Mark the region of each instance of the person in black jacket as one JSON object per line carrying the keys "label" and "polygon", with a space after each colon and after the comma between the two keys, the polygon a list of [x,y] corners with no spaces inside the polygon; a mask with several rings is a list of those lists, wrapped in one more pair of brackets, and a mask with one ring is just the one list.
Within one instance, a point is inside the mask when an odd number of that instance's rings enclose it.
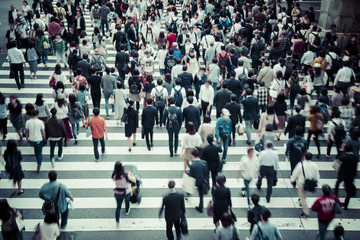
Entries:
{"label": "person in black jacket", "polygon": [[216,183],[216,178],[218,174],[220,162],[219,152],[220,154],[222,151],[221,147],[213,144],[214,139],[214,135],[210,134],[207,137],[207,142],[210,144],[208,145],[202,149],[201,155],[201,159],[205,160],[207,162],[210,173],[211,171],[212,184],[212,188],[214,188]]}
{"label": "person in black jacket", "polygon": [[78,50],[76,49],[74,49],[72,53],[69,55],[68,59],[69,69],[71,70],[69,75],[70,83],[72,80],[72,72],[75,78],[76,75],[77,77],[78,62],[82,61],[82,60],[78,54]]}
{"label": "person in black jacket", "polygon": [[17,19],[17,11],[14,5],[11,5],[10,7],[10,11],[8,13],[8,23],[10,24],[14,24],[15,22],[16,17]]}
{"label": "person in black jacket", "polygon": [[85,20],[80,10],[79,9],[76,13],[76,15],[74,21],[74,25],[76,30],[80,33],[81,31],[85,31],[86,29]]}
{"label": "person in black jacket", "polygon": [[[170,157],[173,157],[174,152],[177,153],[179,135],[180,127],[181,129],[182,117],[182,112],[180,107],[175,106],[175,98],[171,96],[168,100],[169,105],[166,109],[165,107],[164,116],[164,124],[166,127],[168,133],[169,139],[169,143]],[[172,114],[176,114],[177,116],[177,127],[175,121],[175,125],[170,118]]]}
{"label": "person in black jacket", "polygon": [[[158,117],[157,110],[153,105],[152,107],[153,99],[151,98],[147,98],[146,101],[148,105],[143,109],[142,116],[142,124],[143,132],[145,136],[147,147],[150,152],[151,148],[152,146],[153,148],[153,129],[155,122],[155,120],[158,121]],[[150,145],[149,138],[149,134],[150,136],[151,143]]]}
{"label": "person in black jacket", "polygon": [[225,80],[224,82],[227,82],[227,87],[232,93],[236,95],[239,100],[243,91],[243,87],[240,81],[241,80],[235,79],[236,74],[235,71],[231,71],[230,75],[230,79]]}
{"label": "person in black jacket", "polygon": [[190,88],[191,88],[193,81],[193,79],[192,74],[187,72],[187,67],[188,66],[184,65],[182,70],[184,71],[182,73],[178,75],[178,78],[181,79],[181,86],[186,90]]}
{"label": "person in black jacket", "polygon": [[[4,154],[4,158],[5,162],[6,162],[5,167],[6,170],[9,175],[9,180],[10,178],[13,182],[14,186],[15,187],[16,182],[18,186],[18,195],[24,194],[24,190],[20,187],[22,187],[22,180],[24,177],[24,173],[21,166],[22,156],[21,151],[17,149],[17,144],[15,140],[9,140],[7,143],[7,147]],[[12,194],[15,193],[15,189],[13,189]]]}
{"label": "person in black jacket", "polygon": [[129,63],[129,54],[125,53],[126,45],[121,45],[120,49],[122,50],[118,52],[117,53],[115,59],[115,66],[118,70],[119,75],[122,80],[122,82],[124,81],[126,72],[123,71],[124,66]]}
{"label": "person in black jacket", "polygon": [[136,28],[135,27],[134,22],[131,21],[130,24],[130,28],[126,31],[127,33],[127,38],[129,41],[131,50],[135,50],[135,46],[138,38],[137,34],[138,32]]}
{"label": "person in black jacket", "polygon": [[226,80],[222,85],[222,89],[216,92],[214,99],[214,105],[216,105],[216,118],[219,118],[221,114],[222,109],[224,108],[226,104],[230,102],[230,97],[232,93],[229,89],[228,91],[228,83]]}
{"label": "person in black jacket", "polygon": [[297,114],[290,117],[287,122],[287,125],[284,131],[284,135],[286,135],[286,133],[289,133],[289,139],[291,139],[294,135],[295,137],[295,130],[297,126],[301,126],[303,130],[305,127],[306,117],[301,114],[300,115],[301,110],[301,106],[300,105],[296,105],[295,108],[295,110]]}
{"label": "person in black jacket", "polygon": [[169,181],[168,186],[169,190],[169,194],[163,198],[163,200],[161,208],[159,212],[159,218],[161,218],[161,214],[165,206],[166,233],[167,237],[167,238],[172,240],[174,237],[172,230],[172,227],[174,224],[175,228],[177,240],[181,238],[180,225],[180,219],[184,216],[186,212],[183,194],[175,192],[175,182],[173,181]]}
{"label": "person in black jacket", "polygon": [[91,74],[91,65],[88,61],[88,54],[83,54],[83,59],[79,61],[78,60],[77,67],[79,69],[81,69],[82,73],[82,74],[86,79],[87,81],[90,78]]}
{"label": "person in black jacket", "polygon": [[[225,107],[225,108],[229,110],[230,114],[230,118],[232,122],[232,131],[233,139],[232,137],[233,145],[235,145],[235,139],[236,131],[235,127],[239,121],[242,123],[242,117],[240,109],[240,105],[241,104],[237,103],[238,97],[234,94],[232,94],[231,97],[231,102],[226,104]],[[229,145],[231,145],[231,141],[230,139]]]}
{"label": "person in black jacket", "polygon": [[193,102],[193,97],[188,95],[187,100],[190,105],[183,109],[183,117],[185,122],[185,126],[187,126],[188,122],[193,122],[197,132],[201,123],[200,116],[200,109],[192,104]]}
{"label": "person in black jacket", "polygon": [[246,98],[241,101],[241,103],[243,106],[243,113],[244,111],[243,117],[245,121],[245,130],[247,137],[247,144],[251,146],[251,128],[256,119],[259,119],[259,106],[258,99],[252,96],[253,92],[251,89],[246,89]]}
{"label": "person in black jacket", "polygon": [[69,31],[70,26],[72,26],[74,19],[75,14],[76,16],[76,9],[74,5],[73,5],[71,0],[67,0],[67,2],[64,6],[64,9],[66,13],[66,17],[68,29]]}
{"label": "person in black jacket", "polygon": [[216,177],[216,186],[217,187],[213,188],[212,195],[214,200],[213,201],[214,212],[213,221],[216,227],[216,229],[219,225],[219,221],[222,215],[227,212],[232,208],[231,195],[230,189],[224,186],[224,185],[226,181],[226,177],[224,175],[220,175]]}
{"label": "person in black jacket", "polygon": [[128,120],[129,121],[125,122],[125,137],[127,137],[127,139],[129,147],[128,151],[131,152],[131,135],[133,138],[133,146],[136,146],[136,134],[138,127],[138,112],[134,109],[133,104],[134,106],[134,102],[133,100],[129,100],[129,105],[125,112],[128,116]]}
{"label": "person in black jacket", "polygon": [[346,144],[344,147],[344,152],[340,155],[339,159],[341,163],[341,165],[338,174],[338,178],[336,182],[335,187],[334,193],[337,197],[338,195],[338,189],[341,182],[344,181],[345,185],[346,196],[345,201],[343,204],[344,205],[344,209],[347,210],[348,209],[348,205],[351,197],[355,196],[356,190],[356,188],[353,182],[357,172],[357,163],[359,158],[353,152],[352,146],[350,144]]}
{"label": "person in black jacket", "polygon": [[100,107],[101,95],[101,76],[97,75],[97,71],[93,68],[91,68],[91,75],[87,80],[88,83],[91,87],[91,97],[93,104],[94,108],[97,107],[99,108]]}
{"label": "person in black jacket", "polygon": [[121,25],[120,25],[118,26],[117,27],[117,31],[114,35],[113,40],[113,44],[115,41],[115,48],[118,53],[121,49],[120,48],[121,45],[127,45],[127,39],[126,34],[122,31],[121,30]]}

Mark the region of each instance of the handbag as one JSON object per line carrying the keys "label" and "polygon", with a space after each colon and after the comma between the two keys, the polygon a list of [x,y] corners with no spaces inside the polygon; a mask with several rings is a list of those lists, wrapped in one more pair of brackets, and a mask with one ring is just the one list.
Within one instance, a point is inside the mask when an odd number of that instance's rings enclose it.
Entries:
{"label": "handbag", "polygon": [[123,123],[128,124],[129,115],[124,111],[124,113],[122,117],[121,118],[121,122],[125,122]]}
{"label": "handbag", "polygon": [[125,64],[123,68],[121,69],[123,73],[128,74],[130,71],[130,66],[129,68],[128,64]]}
{"label": "handbag", "polygon": [[258,152],[260,152],[264,150],[264,146],[263,142],[260,141],[259,143],[255,144],[255,150]]}
{"label": "handbag", "polygon": [[212,217],[214,216],[214,213],[213,200],[210,200],[207,206],[207,216]]}
{"label": "handbag", "polygon": [[189,234],[188,233],[188,225],[187,220],[185,216],[184,214],[180,220],[180,228],[183,235]]}
{"label": "handbag", "polygon": [[15,218],[15,223],[18,230],[20,232],[23,230],[25,230],[25,224],[24,220],[20,218],[21,217],[17,215]]}
{"label": "handbag", "polygon": [[182,188],[184,192],[191,194],[193,194],[195,189],[194,186],[195,188],[195,182],[196,182],[195,178],[192,177],[185,173],[183,173],[182,182]]}
{"label": "handbag", "polygon": [[239,124],[237,127],[238,136],[239,134],[240,136],[244,134],[244,129],[242,124]]}
{"label": "handbag", "polygon": [[342,209],[340,205],[337,200],[336,196],[332,195],[334,196],[335,203],[334,204],[334,210],[335,214],[339,214],[342,213]]}
{"label": "handbag", "polygon": [[51,201],[46,201],[44,202],[42,207],[42,211],[44,214],[45,215],[48,213],[54,213],[58,214],[58,208],[57,204],[59,199],[61,187],[61,184],[59,184],[58,191],[55,201],[49,200]]}
{"label": "handbag", "polygon": [[333,169],[337,172],[339,172],[341,165],[341,161],[337,159],[334,159],[332,166]]}
{"label": "handbag", "polygon": [[39,222],[36,226],[34,234],[31,239],[32,240],[41,240],[40,229],[40,224]]}
{"label": "handbag", "polygon": [[92,135],[92,134],[91,119],[90,117],[89,124],[88,128],[86,132],[86,137],[88,137]]}
{"label": "handbag", "polygon": [[237,220],[237,217],[236,216],[232,210],[233,209],[229,209],[229,213],[231,216],[234,222],[238,221]]}
{"label": "handbag", "polygon": [[109,104],[113,105],[115,102],[114,96],[112,94],[109,98]]}
{"label": "handbag", "polygon": [[302,168],[303,173],[305,181],[304,184],[304,189],[305,191],[314,192],[316,188],[317,184],[317,183],[316,179],[307,179],[305,175],[303,164],[303,162],[301,162]]}
{"label": "handbag", "polygon": [[49,86],[52,87],[54,87],[56,83],[56,78],[55,80],[54,74],[53,74],[49,82]]}
{"label": "handbag", "polygon": [[257,224],[259,223],[255,224],[258,226],[258,232],[259,239],[264,240],[269,240],[269,237],[265,236],[267,237],[264,237],[261,229],[259,225]]}
{"label": "handbag", "polygon": [[90,100],[88,95],[85,95],[85,96],[84,100],[87,104],[89,100]]}
{"label": "handbag", "polygon": [[273,182],[272,186],[276,186],[278,181],[277,175],[277,171],[274,170],[273,181]]}
{"label": "handbag", "polygon": [[275,120],[276,116],[274,113],[274,117],[272,125],[273,128],[273,132],[274,131],[278,130],[278,127]]}
{"label": "handbag", "polygon": [[255,128],[256,130],[259,128],[259,124],[260,120],[257,116],[253,123],[254,130]]}
{"label": "handbag", "polygon": [[45,40],[43,43],[43,48],[45,49],[49,49],[50,48],[50,44]]}
{"label": "handbag", "polygon": [[205,196],[208,192],[210,187],[209,186],[209,179],[207,178],[205,178],[202,183],[202,191]]}

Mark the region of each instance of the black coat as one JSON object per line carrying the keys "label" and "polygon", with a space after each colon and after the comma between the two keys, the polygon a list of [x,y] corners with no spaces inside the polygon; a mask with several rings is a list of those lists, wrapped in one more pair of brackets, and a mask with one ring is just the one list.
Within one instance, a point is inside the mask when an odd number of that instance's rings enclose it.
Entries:
{"label": "black coat", "polygon": [[186,127],[188,122],[193,122],[195,126],[196,130],[197,131],[201,123],[200,118],[200,110],[199,108],[192,105],[190,105],[183,109],[183,116],[185,123],[185,125]]}
{"label": "black coat", "polygon": [[306,118],[306,117],[300,114],[297,114],[292,116],[288,119],[288,123],[285,129],[284,134],[289,133],[289,139],[295,136],[295,129],[297,126],[301,126],[305,131],[305,123],[307,119]]}
{"label": "black coat", "polygon": [[164,206],[165,208],[165,220],[173,222],[180,219],[184,214],[186,211],[184,202],[184,198],[183,194],[179,193],[169,193],[168,195],[163,198],[163,200],[161,208],[159,213],[159,217],[161,216]]}
{"label": "black coat", "polygon": [[[127,31],[127,37],[129,41],[133,41],[134,43],[136,42],[138,37],[136,36],[135,35],[133,29],[129,28]],[[136,30],[136,33],[138,33],[138,30]]]}
{"label": "black coat", "polygon": [[91,64],[88,62],[84,60],[82,60],[77,63],[77,67],[82,70],[82,75],[88,80],[90,78],[91,74]]}
{"label": "black coat", "polygon": [[180,85],[185,88],[186,91],[188,89],[186,88],[191,88],[191,87],[193,80],[192,74],[187,72],[184,72],[180,74],[179,73],[178,78],[181,79],[181,83]]}
{"label": "black coat", "polygon": [[243,87],[240,81],[241,80],[239,80],[232,78],[225,81],[228,83],[228,90],[229,90],[239,98],[240,97],[243,90]]}
{"label": "black coat", "polygon": [[126,137],[130,137],[133,133],[136,133],[136,129],[138,128],[138,113],[134,108],[126,109],[126,113],[128,114],[128,122],[129,123],[125,124],[125,135]]}
{"label": "black coat", "polygon": [[356,176],[357,168],[358,156],[352,153],[343,152],[340,156],[339,159],[341,162],[342,163],[340,168],[338,178],[343,177],[344,179],[352,181],[355,177]]}
{"label": "black coat", "polygon": [[232,208],[231,195],[230,189],[224,186],[219,186],[221,187],[216,187],[214,191],[213,192],[214,206],[214,210],[217,214],[221,216],[221,213],[227,212],[230,206]]}
{"label": "black coat", "polygon": [[80,26],[78,26],[78,22],[75,18],[74,21],[75,29],[79,29],[80,27],[81,31],[85,31],[86,29],[85,21],[84,17],[80,17]]}
{"label": "black coat", "polygon": [[64,9],[66,13],[66,18],[68,19],[72,18],[70,19],[74,19],[74,18],[76,14],[76,9],[74,5],[72,3],[70,8],[71,10],[71,15],[72,13],[71,17],[68,13],[69,12],[69,8],[67,4],[67,3],[64,5]]}
{"label": "black coat", "polygon": [[165,109],[164,114],[164,124],[168,131],[169,123],[169,118],[170,114],[174,114],[175,110],[178,118],[179,127],[176,132],[177,133],[178,133],[181,127],[182,119],[183,118],[181,108],[174,106],[176,105],[172,105]]}
{"label": "black coat", "polygon": [[222,151],[221,147],[218,146],[213,144],[209,144],[211,145],[208,145],[203,148],[201,153],[202,153],[201,159],[205,160],[207,162],[209,170],[214,170],[218,169],[218,165],[220,160],[219,153],[223,152]]}
{"label": "black coat", "polygon": [[240,121],[242,124],[242,117],[240,109],[240,104],[239,104],[235,102],[230,102],[225,105],[225,108],[229,110],[230,114],[231,114],[230,117],[231,120],[233,125],[235,125]]}
{"label": "black coat", "polygon": [[124,52],[119,52],[116,54],[115,65],[116,67],[119,71],[120,72],[125,65],[126,64],[129,62],[129,55]]}
{"label": "black coat", "polygon": [[127,42],[127,38],[125,33],[121,31],[117,31],[114,35],[113,40],[114,43],[115,41],[115,47],[116,51],[120,51],[120,48],[121,44],[126,44]]}
{"label": "black coat", "polygon": [[243,116],[244,120],[255,120],[258,116],[259,112],[259,108],[258,99],[254,97],[250,96],[252,97],[247,97],[241,101],[241,102],[243,106]]}
{"label": "black coat", "polygon": [[155,123],[155,118],[157,123],[158,122],[158,118],[157,109],[153,106],[149,105],[143,109],[142,116],[142,126],[145,128],[153,128]]}
{"label": "black coat", "polygon": [[218,91],[217,91],[214,98],[214,103],[216,106],[217,113],[221,113],[222,108],[224,108],[226,104],[230,102],[230,97],[232,93],[230,90],[226,89],[222,89]]}
{"label": "black coat", "polygon": [[194,178],[196,179],[195,185],[198,187],[202,186],[203,181],[208,178],[209,174],[208,171],[207,164],[205,161],[198,159],[196,160],[194,160],[192,164],[190,166],[190,170],[189,175]]}

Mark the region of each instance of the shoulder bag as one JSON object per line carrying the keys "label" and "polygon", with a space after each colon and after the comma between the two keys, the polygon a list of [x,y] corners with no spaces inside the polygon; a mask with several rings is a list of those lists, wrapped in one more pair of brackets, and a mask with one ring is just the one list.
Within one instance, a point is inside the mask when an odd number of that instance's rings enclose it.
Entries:
{"label": "shoulder bag", "polygon": [[232,236],[232,240],[239,240],[240,239],[237,233],[236,228],[233,224],[232,226],[233,226]]}
{"label": "shoulder bag", "polygon": [[86,132],[86,137],[88,137],[92,135],[92,131],[91,122],[92,119],[90,117],[89,124],[88,128]]}
{"label": "shoulder bag", "polygon": [[335,202],[334,205],[334,210],[335,214],[339,214],[342,213],[342,209],[340,205],[337,200],[336,196],[334,195],[333,194]]}
{"label": "shoulder bag", "polygon": [[317,183],[316,179],[307,179],[305,175],[304,167],[303,166],[303,162],[301,162],[302,168],[303,173],[305,181],[304,182],[304,189],[305,191],[314,192],[316,188],[317,184]]}
{"label": "shoulder bag", "polygon": [[180,228],[183,235],[189,234],[188,233],[188,225],[187,220],[185,216],[184,214],[180,220]]}
{"label": "shoulder bag", "polygon": [[258,232],[259,239],[264,240],[271,240],[267,237],[268,236],[264,237],[261,229],[259,225],[257,224],[259,223],[255,224],[258,226]]}
{"label": "shoulder bag", "polygon": [[42,207],[42,211],[44,214],[45,215],[48,213],[58,213],[58,208],[57,204],[59,199],[61,187],[61,184],[59,184],[57,195],[55,201],[49,200],[51,201],[46,201],[44,202]]}

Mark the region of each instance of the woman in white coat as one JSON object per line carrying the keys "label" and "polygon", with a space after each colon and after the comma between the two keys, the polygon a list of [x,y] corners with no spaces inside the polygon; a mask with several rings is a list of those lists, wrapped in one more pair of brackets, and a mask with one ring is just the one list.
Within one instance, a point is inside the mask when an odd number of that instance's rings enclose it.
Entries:
{"label": "woman in white coat", "polygon": [[114,106],[115,110],[115,119],[117,120],[117,124],[120,124],[120,120],[123,115],[124,111],[124,109],[126,106],[126,94],[124,89],[122,89],[122,83],[118,81],[117,84],[117,89],[115,89],[114,94],[115,102]]}

